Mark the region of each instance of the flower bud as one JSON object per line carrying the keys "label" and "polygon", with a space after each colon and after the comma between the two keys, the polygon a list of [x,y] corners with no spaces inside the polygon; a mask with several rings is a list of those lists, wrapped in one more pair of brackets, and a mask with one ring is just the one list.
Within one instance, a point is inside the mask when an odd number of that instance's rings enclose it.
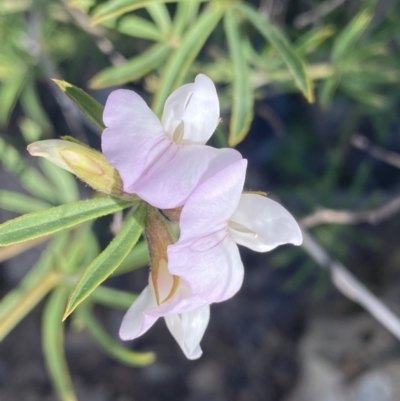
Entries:
{"label": "flower bud", "polygon": [[44,157],[60,167],[74,174],[94,189],[112,195],[120,197],[124,196],[122,181],[117,170],[108,161],[103,154],[85,145],[66,140],[45,140],[32,143],[27,148],[28,152],[33,156],[37,156]]}

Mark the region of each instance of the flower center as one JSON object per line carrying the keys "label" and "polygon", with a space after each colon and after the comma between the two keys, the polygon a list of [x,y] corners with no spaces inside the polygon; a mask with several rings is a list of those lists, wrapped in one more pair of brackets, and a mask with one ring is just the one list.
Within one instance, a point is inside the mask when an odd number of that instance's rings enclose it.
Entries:
{"label": "flower center", "polygon": [[256,238],[258,237],[258,233],[246,227],[241,224],[231,220],[229,220],[228,225],[231,229],[239,232],[245,234],[249,234],[254,236],[254,238]]}
{"label": "flower center", "polygon": [[172,140],[177,143],[180,143],[183,137],[184,133],[184,121],[182,120],[175,129],[173,134],[172,136]]}

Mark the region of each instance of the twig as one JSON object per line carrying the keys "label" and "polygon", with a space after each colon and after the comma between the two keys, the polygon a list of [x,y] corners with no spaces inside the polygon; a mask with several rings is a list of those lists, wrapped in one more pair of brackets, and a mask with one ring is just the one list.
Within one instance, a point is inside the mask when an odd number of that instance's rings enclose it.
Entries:
{"label": "twig", "polygon": [[81,29],[85,31],[94,38],[95,43],[101,52],[107,55],[112,65],[118,65],[123,63],[126,59],[122,54],[116,51],[113,44],[104,34],[104,30],[99,26],[95,26],[91,25],[89,17],[78,9],[74,8],[69,5],[67,0],[62,0],[65,7],[69,13],[74,19]]}
{"label": "twig", "polygon": [[321,209],[301,219],[298,223],[304,228],[310,228],[323,223],[350,224],[357,224],[361,223],[378,224],[400,212],[400,196],[373,210],[361,212],[355,212],[344,210]]}
{"label": "twig", "polygon": [[333,284],[345,296],[361,305],[385,327],[389,331],[400,341],[400,321],[398,317],[371,292],[339,262],[330,257],[327,253],[306,230],[303,230],[303,248],[321,267],[329,270]]}
{"label": "twig", "polygon": [[315,23],[328,14],[343,4],[347,0],[328,0],[311,10],[298,15],[294,20],[294,25],[298,28],[302,28]]}
{"label": "twig", "polygon": [[386,150],[382,148],[371,143],[366,137],[362,135],[356,134],[351,139],[351,144],[358,149],[366,151],[368,154],[377,159],[385,162],[395,167],[400,168],[400,154]]}

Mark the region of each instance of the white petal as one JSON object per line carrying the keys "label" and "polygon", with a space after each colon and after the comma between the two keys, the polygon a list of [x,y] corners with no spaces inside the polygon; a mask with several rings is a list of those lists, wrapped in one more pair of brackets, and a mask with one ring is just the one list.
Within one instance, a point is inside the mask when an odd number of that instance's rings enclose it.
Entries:
{"label": "white petal", "polygon": [[110,162],[119,172],[124,184],[125,191],[132,193],[134,190],[134,185],[137,179],[143,175],[147,170],[169,146],[171,142],[165,134],[162,126],[159,120],[139,95],[132,91],[126,90],[116,90],[109,95],[105,107],[103,115],[104,122],[107,127],[103,132],[102,137],[102,151]]}
{"label": "white petal", "polygon": [[188,104],[188,100],[189,100],[193,92],[194,83],[190,83],[182,86],[177,89],[167,98],[164,108],[163,115],[161,121],[165,131],[172,141],[174,132],[182,120],[183,115]]}
{"label": "white petal", "polygon": [[165,130],[172,139],[175,130],[182,121],[184,133],[181,143],[205,144],[214,132],[218,123],[220,113],[218,96],[214,84],[208,77],[203,74],[196,75],[194,84],[185,85],[176,90],[167,100],[165,106],[162,121]]}
{"label": "white petal", "polygon": [[194,295],[190,287],[184,280],[180,279],[178,288],[172,298],[166,302],[160,305],[150,309],[146,312],[147,314],[158,317],[164,317],[170,315],[174,315],[190,311],[201,307],[208,303],[207,301],[198,297]]}
{"label": "white petal", "polygon": [[150,286],[147,286],[142,292],[125,314],[119,332],[120,338],[124,340],[131,340],[140,336],[146,332],[156,321],[158,317],[146,314],[146,311],[156,306],[156,301],[154,292]]}
{"label": "white petal", "polygon": [[168,258],[169,262],[168,267],[171,273],[180,277],[189,285],[194,295],[208,303],[221,302],[234,296],[242,285],[244,273],[244,269],[237,246],[233,240],[229,237],[227,228],[224,230],[199,238],[191,242],[183,242],[179,241],[175,244],[168,247]]}
{"label": "white petal", "polygon": [[240,159],[227,165],[225,168],[221,167],[212,177],[196,188],[184,205],[180,218],[180,237],[179,241],[191,241],[219,230],[223,227],[227,228],[227,222],[236,209],[240,199],[243,187],[247,163],[246,159]]}
{"label": "white petal", "polygon": [[230,229],[231,238],[237,243],[259,252],[267,252],[282,244],[291,243],[299,246],[302,242],[302,233],[297,223],[293,217],[286,209],[276,202],[264,196],[253,194],[243,194],[240,199],[239,205],[230,220],[247,228],[249,232]]}
{"label": "white petal", "polygon": [[209,146],[199,145],[180,145],[170,142],[171,145],[141,179],[135,184],[135,193],[153,206],[164,209],[174,208],[183,205],[194,190],[201,184],[218,173],[219,171],[239,160],[243,161],[241,154],[233,149],[217,149]]}
{"label": "white petal", "polygon": [[181,348],[187,358],[192,360],[198,358],[202,355],[202,351],[199,345],[208,324],[210,316],[210,309],[209,305],[206,305],[201,308],[177,315],[166,316],[165,319],[167,326],[169,330]]}

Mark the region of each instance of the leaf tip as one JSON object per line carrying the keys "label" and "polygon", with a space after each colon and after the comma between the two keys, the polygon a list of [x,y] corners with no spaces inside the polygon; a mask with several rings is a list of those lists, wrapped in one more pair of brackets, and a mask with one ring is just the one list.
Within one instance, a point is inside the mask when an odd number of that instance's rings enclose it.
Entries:
{"label": "leaf tip", "polygon": [[63,322],[68,318],[75,308],[71,308],[69,301],[66,307],[65,311],[62,317],[62,322]]}
{"label": "leaf tip", "polygon": [[53,82],[58,86],[61,91],[66,92],[66,88],[72,85],[69,84],[69,83],[63,80],[56,79],[52,79]]}

